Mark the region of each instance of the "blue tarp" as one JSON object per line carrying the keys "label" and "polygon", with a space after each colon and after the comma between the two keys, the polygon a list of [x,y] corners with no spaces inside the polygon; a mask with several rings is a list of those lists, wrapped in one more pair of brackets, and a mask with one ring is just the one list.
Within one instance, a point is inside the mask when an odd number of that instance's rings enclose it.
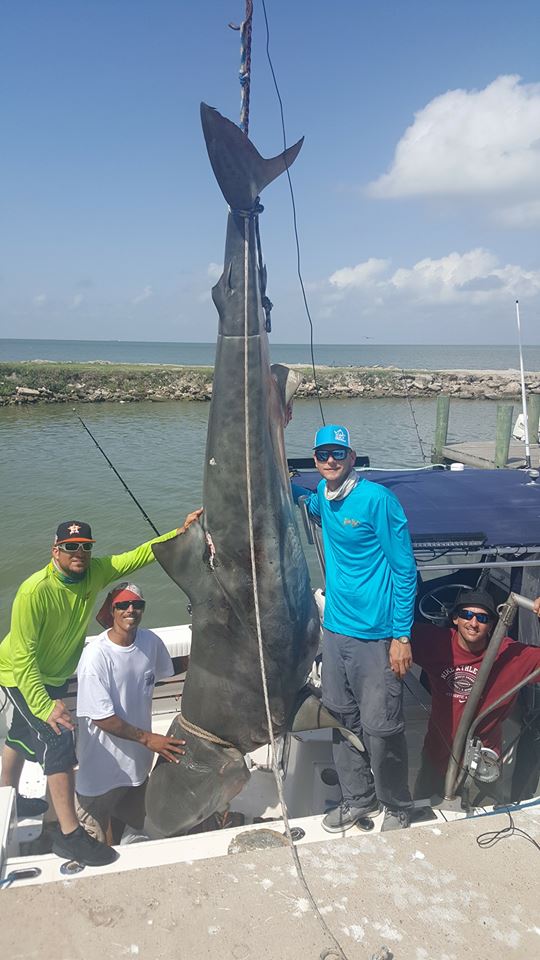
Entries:
{"label": "blue tarp", "polygon": [[[422,537],[440,541],[460,535],[468,535],[481,532],[485,538],[484,548],[512,546],[540,547],[540,481],[531,485],[529,475],[523,471],[466,469],[462,471],[438,470],[412,471],[359,471],[360,475],[371,481],[381,483],[395,494],[400,501],[407,515],[412,538],[418,544]],[[315,470],[302,472],[295,482],[314,490],[320,479],[319,474]]]}

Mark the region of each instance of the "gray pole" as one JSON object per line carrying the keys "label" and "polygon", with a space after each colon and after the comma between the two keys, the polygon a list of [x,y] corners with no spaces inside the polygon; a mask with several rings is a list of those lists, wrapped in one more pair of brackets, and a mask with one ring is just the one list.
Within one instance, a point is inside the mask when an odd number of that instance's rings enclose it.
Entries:
{"label": "gray pole", "polygon": [[509,404],[497,404],[497,411],[496,437],[495,448],[495,468],[504,468],[507,464],[511,437],[512,425],[513,405]]}
{"label": "gray pole", "polygon": [[435,434],[431,457],[432,463],[440,463],[442,460],[442,452],[447,440],[450,400],[449,396],[444,395],[440,395],[437,399],[436,420]]}

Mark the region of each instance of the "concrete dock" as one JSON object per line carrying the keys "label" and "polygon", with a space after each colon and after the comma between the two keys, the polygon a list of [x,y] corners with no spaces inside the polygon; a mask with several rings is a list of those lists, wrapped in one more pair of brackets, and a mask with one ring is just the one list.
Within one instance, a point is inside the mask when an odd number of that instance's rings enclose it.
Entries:
{"label": "concrete dock", "polygon": [[[0,953],[11,960],[107,960],[135,957],[145,960],[314,960],[335,957],[296,877],[289,849],[282,848],[229,855],[221,858],[15,888],[0,891]],[[373,836],[354,831],[346,837],[302,846],[299,852],[306,878],[321,912],[349,960],[369,960],[386,946],[394,960],[489,960],[540,956],[540,911],[538,903],[538,850],[522,836],[505,837],[487,849],[476,844],[480,833],[505,829],[510,822],[507,813],[444,824],[429,823],[418,828]],[[536,804],[513,814],[516,825],[540,842],[540,806]]]}
{"label": "concrete dock", "polygon": [[[445,445],[442,449],[442,458],[444,462],[461,462],[468,466],[490,469],[495,467],[495,441],[469,441]],[[525,449],[522,441],[511,441],[505,468],[516,469],[525,468]],[[531,466],[536,469],[540,469],[540,444],[530,444]]]}

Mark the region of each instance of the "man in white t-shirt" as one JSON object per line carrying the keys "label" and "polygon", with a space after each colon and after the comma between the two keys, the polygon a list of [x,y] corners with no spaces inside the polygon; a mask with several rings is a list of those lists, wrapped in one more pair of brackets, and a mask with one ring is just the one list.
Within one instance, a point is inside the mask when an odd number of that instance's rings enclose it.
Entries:
{"label": "man in white t-shirt", "polygon": [[131,583],[123,583],[111,591],[98,615],[99,622],[110,628],[85,647],[78,668],[77,715],[79,719],[78,757],[79,767],[76,777],[77,814],[84,828],[98,840],[119,843],[126,824],[139,831],[143,826],[145,814],[145,791],[155,752],[170,762],[180,762],[184,741],[154,733],[151,729],[151,706],[155,682],[174,674],[172,661],[163,642],[153,631],[140,628],[145,602],[140,588]]}

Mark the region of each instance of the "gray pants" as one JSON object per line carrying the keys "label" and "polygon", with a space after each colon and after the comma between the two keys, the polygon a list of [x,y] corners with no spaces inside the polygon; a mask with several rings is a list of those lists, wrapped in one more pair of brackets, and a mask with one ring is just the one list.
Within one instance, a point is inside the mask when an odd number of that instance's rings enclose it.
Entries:
{"label": "gray pants", "polygon": [[323,634],[322,693],[324,704],[344,727],[356,733],[363,741],[367,751],[361,753],[337,732],[333,749],[334,759],[344,800],[355,806],[369,806],[376,798],[392,810],[409,808],[412,803],[408,785],[408,760],[402,708],[402,683],[390,669],[388,657],[390,640],[367,641],[333,633],[325,629]]}

